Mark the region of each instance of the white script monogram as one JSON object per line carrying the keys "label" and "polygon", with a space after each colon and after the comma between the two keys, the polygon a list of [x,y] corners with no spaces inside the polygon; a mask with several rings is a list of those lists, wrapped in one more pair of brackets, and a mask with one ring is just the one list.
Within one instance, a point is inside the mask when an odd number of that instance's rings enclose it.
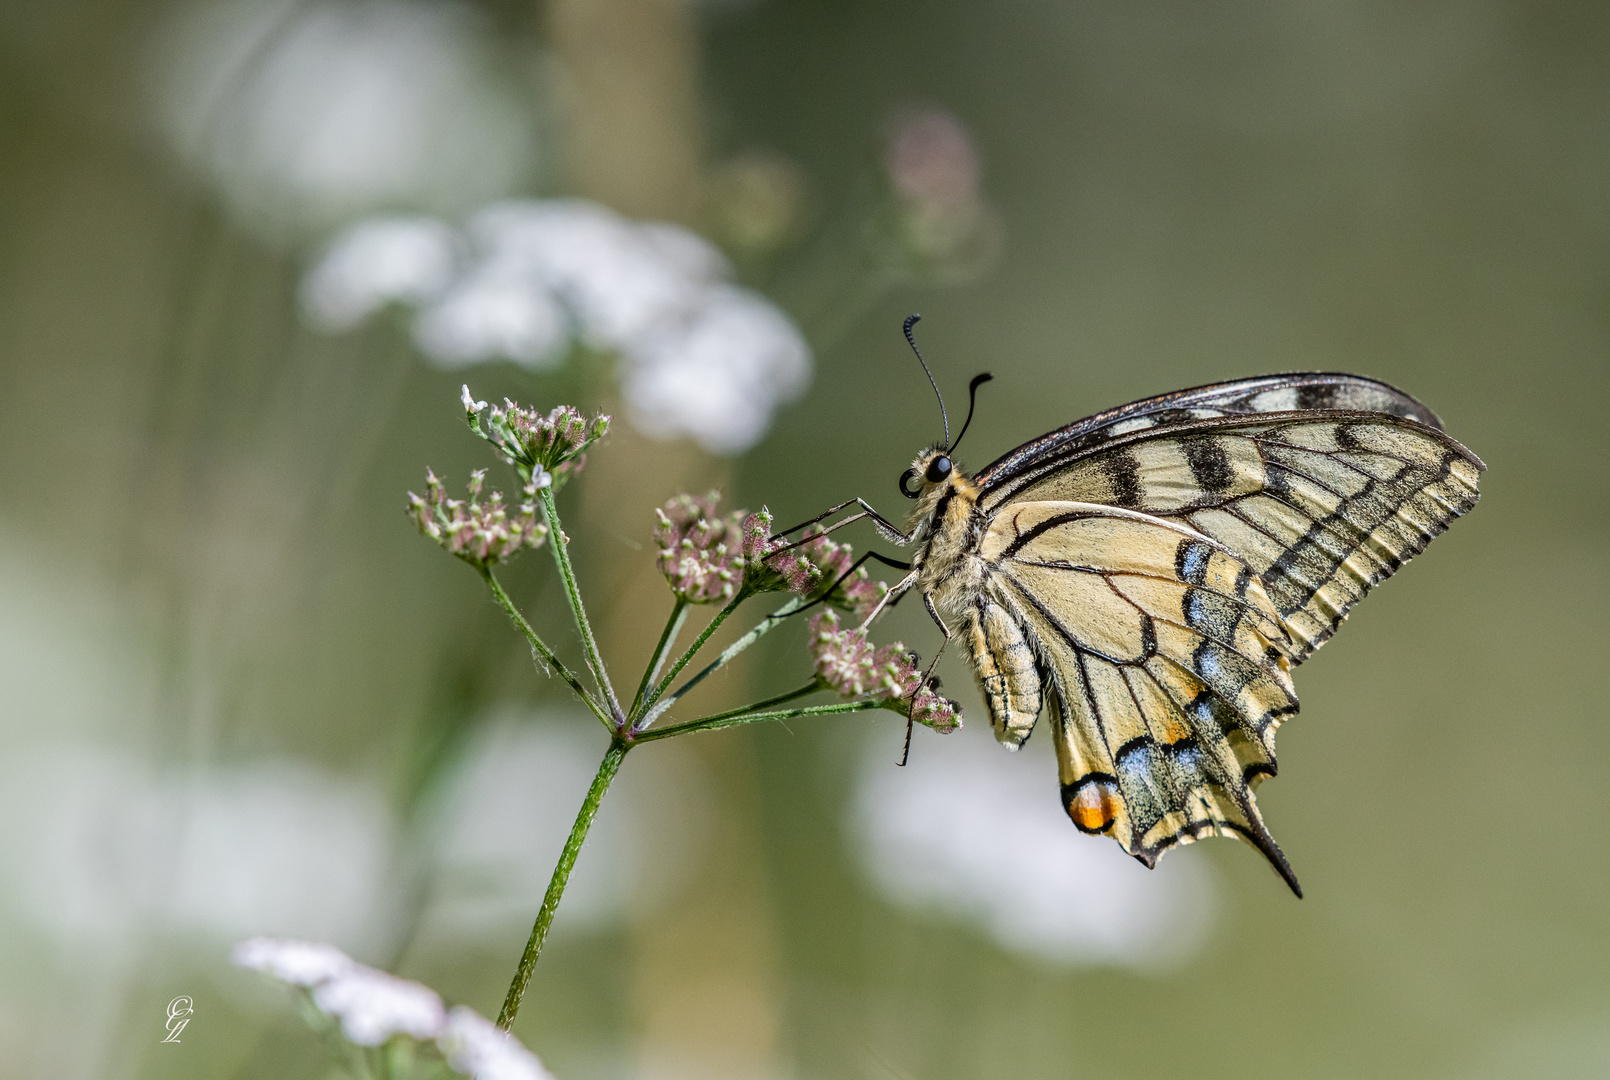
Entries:
{"label": "white script monogram", "polygon": [[181,1033],[188,1024],[193,1011],[193,1000],[188,996],[179,996],[170,1001],[167,1008],[166,1037],[160,1042],[177,1044]]}

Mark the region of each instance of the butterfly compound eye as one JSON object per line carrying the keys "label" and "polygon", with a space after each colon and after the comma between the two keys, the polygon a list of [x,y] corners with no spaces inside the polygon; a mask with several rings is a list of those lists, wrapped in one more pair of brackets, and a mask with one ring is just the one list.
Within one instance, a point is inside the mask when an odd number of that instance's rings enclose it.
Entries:
{"label": "butterfly compound eye", "polygon": [[900,477],[898,483],[901,493],[911,499],[917,499],[921,493],[920,486],[914,490],[908,486],[909,482],[917,478],[917,472],[913,469],[908,469]]}
{"label": "butterfly compound eye", "polygon": [[948,477],[952,469],[952,463],[947,456],[942,455],[933,459],[926,470],[926,480],[931,483],[940,483]]}

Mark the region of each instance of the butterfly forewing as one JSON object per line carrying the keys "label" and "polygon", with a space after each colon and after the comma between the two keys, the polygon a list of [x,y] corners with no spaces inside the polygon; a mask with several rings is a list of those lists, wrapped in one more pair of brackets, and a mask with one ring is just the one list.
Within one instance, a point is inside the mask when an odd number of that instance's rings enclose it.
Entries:
{"label": "butterfly forewing", "polygon": [[[1188,527],[1120,509],[1082,502],[1039,501],[1012,504],[994,517],[979,550],[989,570],[966,633],[999,738],[1016,745],[1026,738],[1040,699],[1050,699],[1065,808],[1081,830],[1112,834],[1126,850],[1151,866],[1164,849],[1212,833],[1234,833],[1254,841],[1296,888],[1291,872],[1258,816],[1250,784],[1274,769],[1273,729],[1297,707],[1289,675],[1289,641],[1257,575],[1232,552]],[[1023,663],[1019,642],[1038,664]]]}
{"label": "butterfly forewing", "polygon": [[1291,658],[1298,663],[1329,637],[1352,605],[1476,503],[1480,460],[1439,430],[1413,420],[1380,413],[1307,411],[1248,416],[1205,417],[1115,436],[1048,469],[1018,469],[1007,479],[988,471],[980,477],[985,512],[1003,513],[1022,501],[1077,500],[1114,505],[1173,520],[1215,538],[1244,559],[1260,577],[1293,642]]}
{"label": "butterfly forewing", "polygon": [[978,481],[1006,491],[1024,479],[1048,472],[1121,436],[1149,430],[1171,428],[1190,421],[1222,416],[1296,411],[1339,410],[1380,413],[1411,420],[1441,430],[1441,422],[1429,408],[1403,392],[1377,380],[1341,373],[1296,373],[1235,380],[1176,391],[1119,406],[1075,422],[1013,450],[979,474]]}

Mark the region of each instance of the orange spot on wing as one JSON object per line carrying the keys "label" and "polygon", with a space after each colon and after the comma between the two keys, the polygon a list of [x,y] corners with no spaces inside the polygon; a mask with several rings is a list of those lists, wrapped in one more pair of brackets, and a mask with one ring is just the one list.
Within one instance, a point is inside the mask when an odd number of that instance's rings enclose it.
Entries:
{"label": "orange spot on wing", "polygon": [[1110,829],[1116,818],[1119,807],[1118,794],[1111,785],[1104,782],[1083,784],[1066,805],[1067,812],[1077,827],[1086,832],[1097,833]]}
{"label": "orange spot on wing", "polygon": [[1165,713],[1161,718],[1159,726],[1163,738],[1161,741],[1167,744],[1176,743],[1191,736],[1191,730],[1182,723],[1182,718],[1172,713]]}

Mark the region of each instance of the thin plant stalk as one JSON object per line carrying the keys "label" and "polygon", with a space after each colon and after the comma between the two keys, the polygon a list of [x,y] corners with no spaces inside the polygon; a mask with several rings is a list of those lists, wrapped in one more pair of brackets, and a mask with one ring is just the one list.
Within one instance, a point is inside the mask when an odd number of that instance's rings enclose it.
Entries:
{"label": "thin plant stalk", "polygon": [[[715,671],[724,666],[781,622],[784,617],[798,610],[805,602],[802,597],[792,597],[784,605],[769,615],[726,649],[712,662],[692,677],[673,694],[656,703],[652,698],[644,704],[653,706],[636,726],[635,730],[640,731],[652,724],[692,688]],[[671,672],[663,682],[657,698],[678,672],[680,667]],[[681,666],[685,666],[695,649],[684,656]],[[703,638],[696,645],[702,644]]]}
{"label": "thin plant stalk", "polygon": [[673,736],[752,723],[794,719],[799,717],[848,713],[887,707],[887,699],[861,699],[863,700],[789,710],[753,713],[742,710],[720,714],[644,732],[635,736],[634,743],[643,743]]}
{"label": "thin plant stalk", "polygon": [[[658,682],[641,703],[640,708],[650,708],[661,698],[674,680],[715,632],[738,607],[751,595],[741,590],[734,598],[716,613],[694,641],[678,658],[664,677]],[[648,714],[655,717],[663,712],[666,705]]]}
{"label": "thin plant stalk", "polygon": [[585,656],[611,712],[616,727],[625,724],[625,714],[621,709],[599,652],[595,637],[584,608],[572,566],[570,562],[552,488],[548,486],[540,490],[543,512],[550,530],[549,544],[564,584],[567,598],[582,641]]}
{"label": "thin plant stalk", "polygon": [[631,744],[615,739],[610,743],[566,841],[497,1021],[498,1026],[506,1031],[512,1026],[577,857],[602,801]]}
{"label": "thin plant stalk", "polygon": [[612,719],[575,676],[540,638],[525,619],[489,568],[483,568],[481,573],[498,603],[525,637],[533,650],[547,665],[563,679],[608,729],[614,730]]}
{"label": "thin plant stalk", "polygon": [[[729,718],[772,708],[826,688],[818,679],[813,678],[810,682],[794,690],[735,709],[701,718],[700,722]],[[640,733],[634,732],[634,738],[640,736]]]}
{"label": "thin plant stalk", "polygon": [[629,716],[635,716],[649,687],[658,676],[668,656],[671,647],[687,619],[690,605],[685,598],[678,596],[660,638],[652,655],[633,700]]}

